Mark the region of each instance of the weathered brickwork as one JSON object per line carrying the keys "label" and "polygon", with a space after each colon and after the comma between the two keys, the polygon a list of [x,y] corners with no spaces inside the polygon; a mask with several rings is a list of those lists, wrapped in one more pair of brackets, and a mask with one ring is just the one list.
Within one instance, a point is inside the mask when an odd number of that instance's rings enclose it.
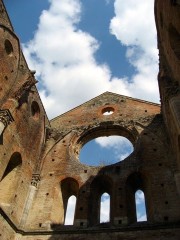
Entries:
{"label": "weathered brickwork", "polygon": [[[0,121],[0,192],[0,239],[5,240],[15,239],[26,240],[53,240],[57,239],[66,240],[102,239],[129,240],[143,239],[148,240],[180,240],[180,111],[180,95],[179,91],[180,75],[180,57],[179,46],[180,20],[179,1],[161,0],[155,0],[155,17],[158,34],[158,44],[160,55],[160,69],[158,79],[161,98],[161,105],[112,93],[106,92],[87,102],[49,121],[47,117],[37,90],[34,72],[29,70],[21,50],[18,38],[14,32],[2,0],[0,0]],[[97,137],[117,135],[126,137],[133,145],[135,151],[122,161],[108,166],[89,166],[81,163],[79,157],[82,146],[89,141]],[[139,188],[144,192],[147,212],[147,222],[137,222],[135,203],[135,193]],[[110,195],[110,223],[100,223],[100,197],[105,191]],[[64,222],[68,199],[74,194],[77,199],[73,226],[64,226]],[[108,111],[112,111],[112,115],[103,115]]]}
{"label": "weathered brickwork", "polygon": [[180,67],[179,69],[180,61],[180,52],[179,48],[180,40],[180,5],[179,1],[166,0],[164,1],[155,1],[155,17],[158,35],[158,44],[160,59],[160,66],[158,79],[161,98],[163,116],[169,133],[173,149],[176,154],[176,156],[178,167],[176,171],[175,176],[177,187],[180,194],[180,86]]}

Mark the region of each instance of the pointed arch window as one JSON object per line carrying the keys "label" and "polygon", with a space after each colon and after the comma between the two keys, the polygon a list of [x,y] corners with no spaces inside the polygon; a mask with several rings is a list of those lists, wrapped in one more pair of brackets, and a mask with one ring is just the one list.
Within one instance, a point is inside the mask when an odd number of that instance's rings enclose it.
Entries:
{"label": "pointed arch window", "polygon": [[137,222],[147,221],[147,215],[146,210],[145,197],[144,192],[141,190],[137,190],[135,193],[135,198],[136,212],[136,216]]}
{"label": "pointed arch window", "polygon": [[[132,223],[144,221],[149,221],[152,217],[152,215],[150,215],[150,210],[152,205],[148,195],[148,190],[147,192],[148,187],[148,183],[147,178],[142,175],[141,173],[137,172],[135,172],[128,177],[126,184],[126,188],[127,208],[127,214],[129,223]],[[146,200],[146,195],[148,196]]]}
{"label": "pointed arch window", "polygon": [[110,222],[110,196],[109,194],[105,192],[105,194],[104,192],[101,196],[100,203],[100,223],[109,222]]}
{"label": "pointed arch window", "polygon": [[98,224],[103,223],[111,222],[113,217],[112,215],[114,208],[112,204],[112,200],[113,194],[112,195],[113,188],[112,179],[108,176],[102,175],[104,176],[98,176],[94,178],[91,184],[90,188],[91,194],[90,192],[88,211],[88,216],[89,226],[94,226]]}
{"label": "pointed arch window", "polygon": [[75,179],[71,178],[67,178],[63,180],[62,180],[61,184],[61,188],[63,204],[63,216],[64,214],[63,221],[64,225],[72,225],[74,224],[75,216],[76,203],[79,189],[79,185],[78,183]]}
{"label": "pointed arch window", "polygon": [[74,223],[75,210],[76,206],[76,200],[77,200],[76,196],[73,195],[69,197],[67,204],[66,213],[65,218],[64,225],[73,225]]}

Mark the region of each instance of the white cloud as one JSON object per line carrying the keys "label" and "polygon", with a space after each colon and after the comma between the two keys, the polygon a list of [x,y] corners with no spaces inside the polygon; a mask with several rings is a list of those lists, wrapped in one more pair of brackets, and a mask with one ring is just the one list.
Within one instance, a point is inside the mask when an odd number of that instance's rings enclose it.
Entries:
{"label": "white cloud", "polygon": [[60,5],[58,0],[51,0],[50,9],[42,12],[37,30],[33,39],[23,47],[26,58],[31,69],[36,69],[38,78],[45,89],[40,91],[43,100],[47,111],[51,117],[61,113],[105,91],[110,88],[109,79],[112,77],[108,66],[104,65],[97,65],[94,55],[99,46],[97,40],[89,34],[78,29],[76,25],[80,19],[81,3],[77,0],[62,0]]}
{"label": "white cloud", "polygon": [[127,46],[127,57],[136,70],[136,74],[130,79],[127,77],[119,79],[113,77],[110,68],[105,64],[98,64],[95,58],[95,54],[100,46],[97,40],[87,32],[78,29],[78,24],[81,18],[82,9],[80,0],[61,0],[61,5],[58,0],[50,0],[50,8],[42,12],[37,30],[33,39],[29,42],[23,45],[24,54],[31,69],[35,69],[37,73],[36,75],[40,83],[40,94],[44,103],[47,112],[50,118],[58,115],[106,91],[110,91],[126,95],[149,100],[154,101],[158,100],[156,75],[157,71],[157,58],[155,34],[155,28],[153,18],[153,0],[149,0],[145,1],[141,0],[136,1],[130,0],[125,1],[119,0],[115,0],[115,16],[111,22],[111,33],[114,34],[121,43]]}
{"label": "white cloud", "polygon": [[108,150],[113,152],[112,153],[116,158],[116,162],[119,161],[123,160],[132,153],[133,149],[133,147],[130,141],[127,139],[121,136],[111,136],[107,137],[100,137],[95,139],[96,143],[100,146],[104,148],[110,149]]}
{"label": "white cloud", "polygon": [[147,1],[139,0],[130,0],[126,1],[122,0],[115,0],[115,17],[111,20],[110,29],[111,33],[115,35],[120,42],[127,47],[126,57],[136,70],[136,74],[130,79],[131,84],[129,84],[128,88],[132,96],[137,96],[144,99],[150,99],[158,102],[159,98],[157,81],[158,63],[158,55],[156,35],[156,31],[154,17],[154,0],[145,0]]}
{"label": "white cloud", "polygon": [[115,147],[119,145],[125,146],[124,145],[125,142],[129,142],[130,141],[126,139],[126,138],[118,136],[110,136],[108,137],[100,137],[96,138],[95,142],[96,140],[96,144],[97,142],[101,147],[108,148]]}

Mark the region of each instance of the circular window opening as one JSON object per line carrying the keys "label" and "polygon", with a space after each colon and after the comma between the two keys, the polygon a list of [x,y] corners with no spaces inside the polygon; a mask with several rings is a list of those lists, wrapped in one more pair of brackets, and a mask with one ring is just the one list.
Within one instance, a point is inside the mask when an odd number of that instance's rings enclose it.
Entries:
{"label": "circular window opening", "polygon": [[127,157],[132,153],[134,149],[132,144],[127,138],[120,136],[110,136],[108,137],[99,137],[92,140],[86,143],[82,148],[80,152],[80,162],[87,165],[92,166],[105,166],[114,164],[119,162],[123,160]]}
{"label": "circular window opening", "polygon": [[31,107],[31,113],[33,117],[33,118],[38,119],[39,118],[40,110],[39,106],[37,102],[33,101]]}
{"label": "circular window opening", "polygon": [[10,41],[6,39],[4,44],[6,53],[10,56],[12,56],[13,51],[13,47]]}
{"label": "circular window opening", "polygon": [[107,107],[102,110],[102,114],[106,116],[106,115],[110,115],[114,113],[114,108],[112,107]]}

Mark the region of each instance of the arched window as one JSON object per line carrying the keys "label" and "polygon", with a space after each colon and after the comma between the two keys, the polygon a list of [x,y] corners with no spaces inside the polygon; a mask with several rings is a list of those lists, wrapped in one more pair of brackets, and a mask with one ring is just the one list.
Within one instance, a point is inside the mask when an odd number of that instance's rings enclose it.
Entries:
{"label": "arched window", "polygon": [[112,194],[113,188],[112,179],[108,176],[102,175],[94,178],[91,184],[90,189],[90,194],[88,208],[88,217],[89,225],[92,226],[105,222],[111,222],[111,221],[113,217],[114,206],[112,204]]}
{"label": "arched window", "polygon": [[69,197],[67,205],[65,218],[64,225],[73,225],[74,223],[75,208],[76,206],[76,196],[72,195],[73,196]]}
{"label": "arched window", "polygon": [[62,179],[61,186],[62,198],[63,202],[64,220],[64,225],[72,225],[74,224],[75,214],[76,199],[78,195],[79,187],[78,183],[75,179],[71,178],[67,178],[63,180]]}
{"label": "arched window", "polygon": [[151,207],[151,203],[152,202],[148,201],[150,197],[147,193],[151,194],[147,191],[148,187],[147,183],[148,185],[147,177],[138,172],[135,172],[130,175],[127,180],[126,185],[126,192],[127,210],[127,214],[129,223],[133,223],[137,222],[150,220],[152,216],[149,214],[149,210]]}
{"label": "arched window", "polygon": [[110,222],[110,195],[107,193],[105,193],[101,195],[100,210],[100,223],[109,222]]}
{"label": "arched window", "polygon": [[35,101],[33,101],[31,107],[31,112],[32,116],[34,119],[38,119],[40,114],[40,109],[38,103]]}
{"label": "arched window", "polygon": [[18,184],[21,171],[22,161],[21,154],[17,152],[15,152],[11,157],[3,175],[1,179],[0,186],[0,201],[3,203],[10,203],[11,200],[14,193],[17,189]]}
{"label": "arched window", "polygon": [[135,200],[136,210],[136,214],[137,222],[146,221],[147,221],[146,207],[145,202],[145,197],[143,191],[139,190],[137,190],[135,194]]}

